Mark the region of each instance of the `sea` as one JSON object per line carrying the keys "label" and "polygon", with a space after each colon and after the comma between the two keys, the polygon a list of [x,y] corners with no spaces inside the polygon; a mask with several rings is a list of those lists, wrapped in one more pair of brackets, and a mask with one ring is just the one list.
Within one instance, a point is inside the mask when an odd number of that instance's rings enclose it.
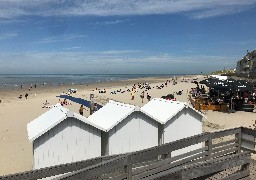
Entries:
{"label": "sea", "polygon": [[24,87],[37,85],[38,86],[42,85],[49,86],[56,86],[65,84],[66,85],[86,84],[98,82],[103,82],[114,81],[130,79],[142,78],[151,77],[171,77],[183,75],[185,74],[0,74],[0,88],[6,88],[11,89],[20,88],[22,84]]}

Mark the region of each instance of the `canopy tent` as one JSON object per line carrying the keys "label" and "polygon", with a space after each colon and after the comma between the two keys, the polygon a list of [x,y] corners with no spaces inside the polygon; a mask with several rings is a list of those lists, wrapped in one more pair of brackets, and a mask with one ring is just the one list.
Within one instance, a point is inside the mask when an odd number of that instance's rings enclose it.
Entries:
{"label": "canopy tent", "polygon": [[213,88],[217,90],[235,91],[253,91],[253,84],[244,80],[236,80],[232,79],[222,80],[210,78],[200,81],[200,84],[204,84],[208,87]]}

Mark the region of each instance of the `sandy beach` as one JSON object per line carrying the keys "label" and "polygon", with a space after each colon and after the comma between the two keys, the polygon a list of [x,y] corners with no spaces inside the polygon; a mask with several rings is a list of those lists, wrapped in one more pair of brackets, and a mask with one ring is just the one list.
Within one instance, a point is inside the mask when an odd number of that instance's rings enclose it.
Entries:
{"label": "sandy beach", "polygon": [[[31,170],[32,168],[32,145],[29,141],[27,135],[27,124],[48,110],[48,108],[43,108],[43,103],[47,100],[49,106],[54,105],[59,102],[59,97],[63,92],[67,92],[68,86],[53,87],[55,88],[43,87],[34,88],[30,91],[26,88],[8,91],[4,89],[0,90],[0,144],[0,175],[4,175],[14,173]],[[170,94],[174,94],[177,101],[188,102],[188,93],[191,88],[196,87],[195,83],[191,83],[192,79],[198,78],[198,80],[203,79],[203,76],[199,75],[195,76],[181,76],[177,78],[177,84],[168,83],[164,88],[160,89],[155,88],[166,82],[166,80],[171,80],[171,78],[146,78],[126,80],[111,82],[101,82],[84,85],[74,85],[72,88],[78,89],[77,93],[72,94],[73,97],[89,100],[90,94],[94,94],[96,102],[102,105],[106,104],[110,99],[139,106],[142,106],[147,103],[146,94],[149,93],[152,98],[159,98],[164,95]],[[203,131],[208,132],[242,126],[247,127],[251,127],[256,119],[256,113],[254,109],[254,112],[246,112],[240,111],[230,114],[223,112],[210,111],[204,112],[207,118],[204,121]],[[145,92],[144,102],[142,102],[140,95],[143,90],[139,89],[138,90],[135,95],[135,99],[131,101],[131,93],[126,90],[131,89],[133,84],[142,83],[146,83],[147,81],[153,88]],[[67,108],[78,113],[80,104],[67,100],[71,104],[64,106]],[[25,93],[29,94],[27,99],[23,98],[19,100],[18,96]],[[116,91],[121,89],[125,93],[110,94],[110,92]],[[89,117],[89,107],[84,112],[84,116]],[[98,89],[105,89],[107,93],[99,93]],[[182,95],[176,95],[175,92],[183,90]],[[182,81],[185,78],[187,82]]]}

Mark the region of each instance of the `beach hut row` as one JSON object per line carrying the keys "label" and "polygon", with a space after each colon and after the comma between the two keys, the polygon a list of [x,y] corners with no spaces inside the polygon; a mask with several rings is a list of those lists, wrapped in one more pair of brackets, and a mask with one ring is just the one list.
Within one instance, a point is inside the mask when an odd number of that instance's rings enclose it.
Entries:
{"label": "beach hut row", "polygon": [[[38,169],[55,165],[62,164],[89,159],[94,157],[125,153],[140,150],[170,142],[187,137],[202,133],[202,120],[204,115],[193,108],[186,103],[155,98],[140,108],[140,107],[111,100],[104,106],[96,112],[87,118],[69,110],[62,106],[57,105],[31,122],[27,126],[28,134],[28,138],[33,145],[33,168]],[[202,145],[198,144],[178,151],[171,154],[173,156],[202,147]]]}

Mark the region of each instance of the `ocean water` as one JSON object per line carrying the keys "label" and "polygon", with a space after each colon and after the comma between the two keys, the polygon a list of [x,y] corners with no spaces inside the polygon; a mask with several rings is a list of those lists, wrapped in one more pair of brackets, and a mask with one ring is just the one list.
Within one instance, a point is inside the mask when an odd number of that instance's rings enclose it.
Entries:
{"label": "ocean water", "polygon": [[68,85],[69,84],[87,84],[101,81],[102,82],[114,81],[121,80],[137,78],[154,77],[169,77],[178,76],[174,74],[57,74],[27,74],[29,75],[21,74],[0,74],[0,88],[18,88],[22,85],[25,87],[32,85],[36,85],[38,86],[42,85],[49,86],[56,86],[64,84]]}

